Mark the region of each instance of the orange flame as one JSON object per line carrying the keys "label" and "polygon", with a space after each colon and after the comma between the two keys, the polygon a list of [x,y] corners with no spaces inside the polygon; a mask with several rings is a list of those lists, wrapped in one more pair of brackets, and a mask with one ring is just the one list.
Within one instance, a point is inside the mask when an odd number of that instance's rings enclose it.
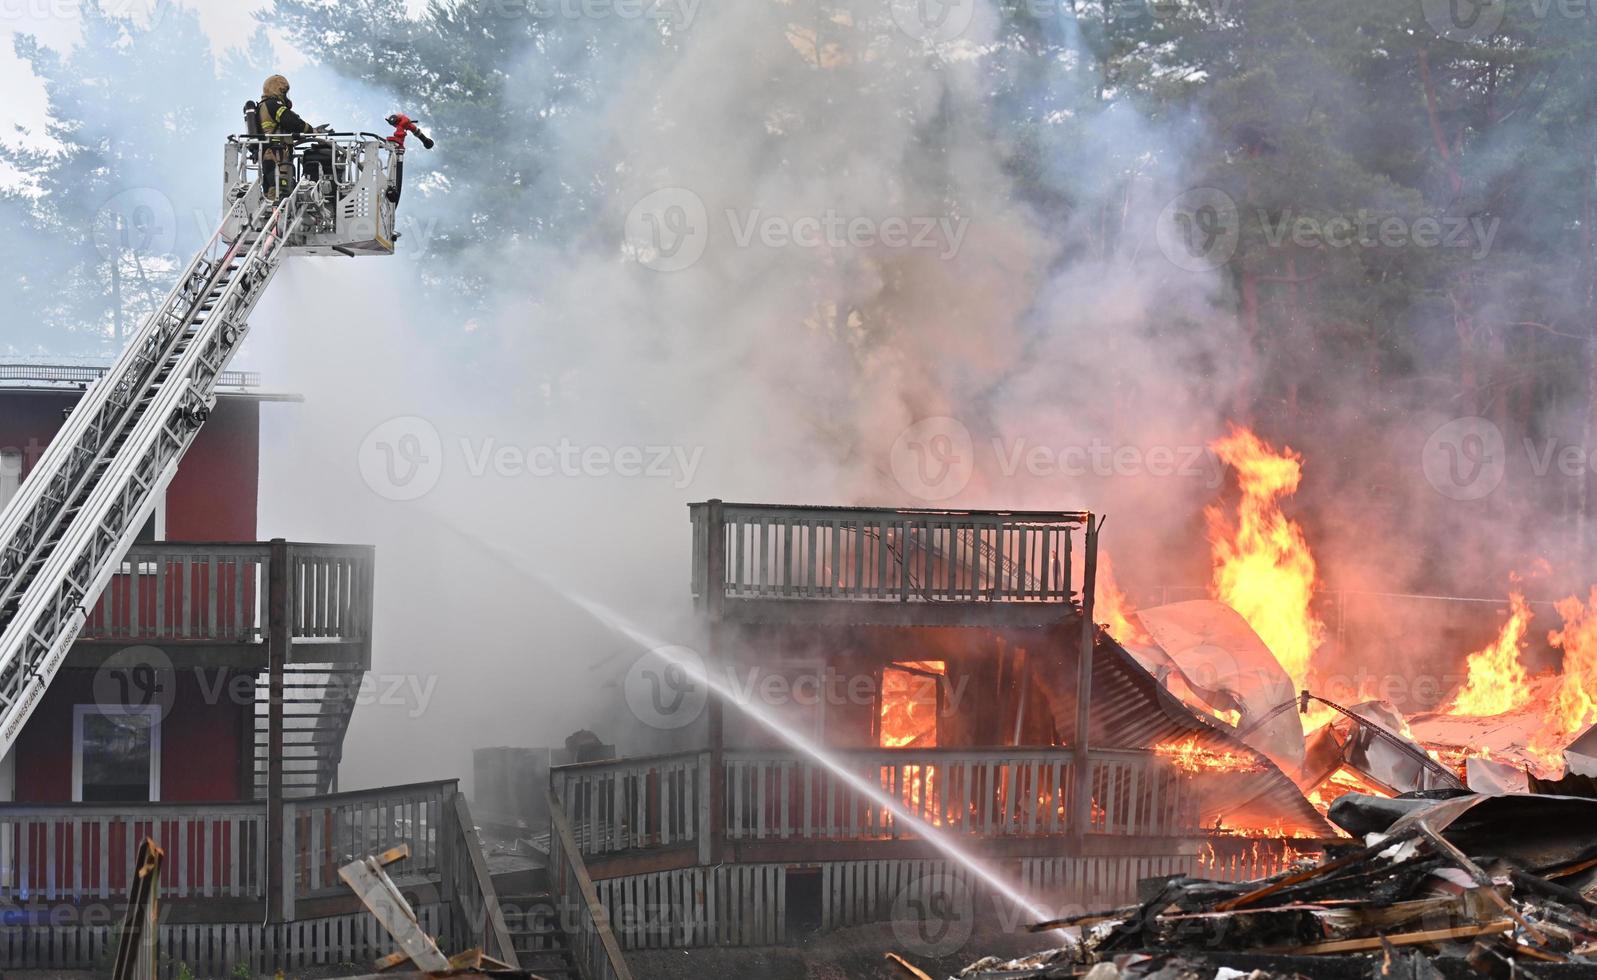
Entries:
{"label": "orange flame", "polygon": [[937,732],[938,686],[946,672],[946,663],[940,661],[897,664],[882,670],[880,745],[885,748],[921,747],[932,748],[938,745]]}
{"label": "orange flame", "polygon": [[1147,645],[1153,642],[1144,628],[1130,618],[1137,612],[1115,577],[1111,558],[1106,551],[1101,555],[1097,573],[1095,607],[1097,618],[1111,636],[1122,643]]}
{"label": "orange flame", "polygon": [[1468,680],[1445,712],[1450,715],[1485,717],[1500,715],[1526,707],[1533,698],[1529,675],[1520,658],[1532,613],[1522,593],[1517,589],[1510,594],[1511,614],[1495,642],[1468,657]]}
{"label": "orange flame", "polygon": [[1544,755],[1558,752],[1589,726],[1597,722],[1597,587],[1593,587],[1586,604],[1575,595],[1561,600],[1556,607],[1563,621],[1563,628],[1549,634],[1549,642],[1564,651],[1563,673],[1547,713],[1543,729],[1533,741],[1533,750]]}
{"label": "orange flame", "polygon": [[1279,502],[1295,493],[1301,480],[1303,457],[1289,448],[1279,453],[1250,430],[1234,427],[1230,435],[1212,445],[1215,452],[1236,471],[1242,497],[1234,520],[1217,506],[1205,510],[1214,562],[1212,594],[1242,615],[1278,660],[1298,690],[1307,689],[1314,655],[1324,640],[1325,627],[1311,609],[1318,568],[1300,525],[1284,516]]}
{"label": "orange flame", "polygon": [[1263,772],[1265,767],[1258,758],[1250,753],[1228,751],[1198,745],[1198,736],[1194,735],[1182,740],[1160,744],[1154,748],[1155,754],[1169,761],[1177,770],[1187,773],[1210,772]]}

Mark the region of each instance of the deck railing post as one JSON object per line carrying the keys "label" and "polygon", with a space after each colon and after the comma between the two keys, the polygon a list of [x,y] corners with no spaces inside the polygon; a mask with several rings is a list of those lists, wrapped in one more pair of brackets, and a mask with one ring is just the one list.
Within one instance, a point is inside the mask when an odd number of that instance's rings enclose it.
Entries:
{"label": "deck railing post", "polygon": [[712,801],[714,778],[714,763],[712,754],[708,751],[699,753],[696,772],[697,792],[696,829],[699,863],[705,867],[714,864],[713,842],[715,835]]}
{"label": "deck railing post", "polygon": [[292,915],[291,884],[285,880],[292,856],[285,853],[285,813],[282,763],[284,740],[284,674],[291,641],[289,548],[285,539],[276,539],[271,542],[268,595],[268,745],[267,749],[269,833],[268,868],[273,869],[278,877],[274,887],[268,886],[268,919],[279,923]]}
{"label": "deck railing post", "polygon": [[726,595],[726,571],[727,563],[724,501],[717,499],[709,501],[705,509],[705,558],[704,607],[710,622],[718,622],[722,617]]}
{"label": "deck railing post", "polygon": [[1090,746],[1090,731],[1094,652],[1097,629],[1094,620],[1095,582],[1098,548],[1098,537],[1101,521],[1089,514],[1085,522],[1082,603],[1082,620],[1076,704],[1076,725],[1074,745],[1074,803],[1071,837],[1078,854],[1084,853],[1086,836],[1091,826],[1092,812]]}

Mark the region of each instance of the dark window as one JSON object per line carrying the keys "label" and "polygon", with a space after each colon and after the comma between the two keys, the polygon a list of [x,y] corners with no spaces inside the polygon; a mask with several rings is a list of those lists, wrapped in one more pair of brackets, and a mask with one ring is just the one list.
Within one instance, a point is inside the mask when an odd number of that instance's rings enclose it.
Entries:
{"label": "dark window", "polygon": [[159,738],[156,712],[137,708],[79,706],[78,713],[77,763],[81,803],[153,802],[157,796],[154,791]]}

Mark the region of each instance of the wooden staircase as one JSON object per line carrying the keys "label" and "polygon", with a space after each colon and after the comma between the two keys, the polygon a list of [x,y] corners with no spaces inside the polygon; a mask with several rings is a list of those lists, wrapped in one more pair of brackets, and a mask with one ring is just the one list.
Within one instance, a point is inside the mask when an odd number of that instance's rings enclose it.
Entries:
{"label": "wooden staircase", "polygon": [[560,978],[579,980],[581,975],[568,938],[562,928],[552,897],[546,893],[502,897],[501,901],[505,918],[521,968],[535,975],[553,980]]}

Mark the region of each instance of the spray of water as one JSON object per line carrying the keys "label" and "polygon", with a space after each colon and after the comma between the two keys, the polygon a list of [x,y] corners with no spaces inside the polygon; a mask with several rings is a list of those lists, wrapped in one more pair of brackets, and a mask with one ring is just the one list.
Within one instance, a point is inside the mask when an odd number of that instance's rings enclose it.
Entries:
{"label": "spray of water", "polygon": [[517,571],[535,579],[610,629],[679,668],[725,702],[737,707],[788,745],[820,764],[857,792],[894,816],[902,824],[914,828],[921,836],[951,860],[959,864],[1036,922],[1051,918],[1047,911],[982,861],[963,849],[949,834],[915,814],[875,782],[859,774],[836,757],[766,711],[742,698],[727,684],[711,677],[701,662],[674,653],[671,644],[648,633],[602,603],[573,592],[520,560],[517,556],[469,532],[445,519],[443,525]]}

